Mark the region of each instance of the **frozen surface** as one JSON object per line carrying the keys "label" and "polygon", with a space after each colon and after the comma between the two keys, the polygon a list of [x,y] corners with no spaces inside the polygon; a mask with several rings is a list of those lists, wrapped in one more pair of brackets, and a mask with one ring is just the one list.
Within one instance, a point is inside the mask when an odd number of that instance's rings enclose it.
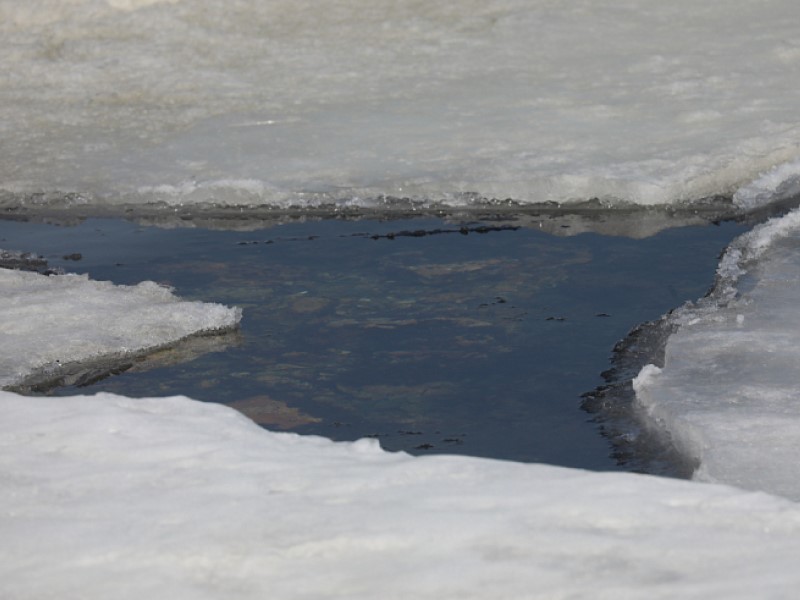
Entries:
{"label": "frozen surface", "polygon": [[25,398],[3,391],[0,396],[0,591],[5,598],[30,599],[80,597],[85,599],[314,598],[528,598],[791,598],[800,585],[800,506],[785,500],[726,487],[628,474],[606,474],[461,457],[413,457],[382,452],[374,440],[337,444],[324,439],[266,432],[229,408],[179,397],[135,400],[111,395],[64,398]]}
{"label": "frozen surface", "polygon": [[646,366],[635,381],[636,396],[650,416],[667,430],[683,452],[701,463],[694,479],[733,484],[744,488],[764,490],[800,501],[800,357],[798,309],[798,282],[800,278],[800,209],[780,218],[774,219],[735,240],[720,263],[716,293],[696,306],[686,307],[670,316],[681,328],[667,340],[664,369]]}
{"label": "frozen surface", "polygon": [[[163,1],[149,0],[0,0],[0,103],[5,114],[0,129],[0,196],[5,204],[128,202],[311,205],[335,201],[340,205],[384,206],[383,195],[466,204],[475,196],[531,202],[587,200],[653,205],[731,194],[776,166],[774,188],[800,174],[800,86],[800,48],[796,1],[700,3],[693,0],[653,1],[583,0],[564,4],[547,0],[473,0],[432,3],[387,0],[327,2],[323,11],[314,0]],[[740,206],[752,209],[760,194],[747,192],[735,195]]]}
{"label": "frozen surface", "polygon": [[71,363],[128,356],[175,342],[193,334],[233,329],[241,317],[240,309],[214,304],[181,301],[168,289],[150,281],[133,286],[116,286],[108,282],[93,281],[81,275],[58,275],[46,276],[38,273],[0,269],[0,388],[17,384],[33,373],[58,375],[59,369]]}
{"label": "frozen surface", "polygon": [[[726,195],[747,211],[800,190],[800,48],[796,1],[718,3],[591,0],[564,3],[542,0],[332,2],[215,0],[0,0],[0,201],[3,205],[164,203],[383,206],[394,196],[461,205],[482,197],[530,202],[587,200],[652,205]],[[228,408],[180,399],[26,398],[0,391],[0,596],[15,598],[246,598],[391,597],[793,598],[800,584],[800,507],[786,499],[715,485],[452,457],[413,458],[383,453],[373,443],[344,444],[265,432]],[[637,397],[686,453],[701,461],[695,479],[726,482],[800,499],[798,466],[797,350],[798,213],[755,230],[722,258],[718,291],[710,300],[674,313],[682,329],[668,341],[664,370],[648,366],[636,381]],[[161,345],[198,331],[232,327],[240,316],[235,309],[180,301],[152,282],[126,289],[74,276],[48,277],[2,270],[0,385],[11,385],[37,369],[58,369],[59,363]]]}

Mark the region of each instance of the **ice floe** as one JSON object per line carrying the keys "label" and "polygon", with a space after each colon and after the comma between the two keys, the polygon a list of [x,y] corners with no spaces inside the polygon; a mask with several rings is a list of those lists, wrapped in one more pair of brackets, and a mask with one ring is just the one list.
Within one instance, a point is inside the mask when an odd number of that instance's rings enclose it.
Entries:
{"label": "ice floe", "polygon": [[667,430],[680,450],[699,464],[695,479],[728,483],[751,489],[763,490],[800,500],[800,469],[797,458],[800,429],[800,348],[798,344],[797,303],[800,278],[800,209],[780,218],[775,218],[736,239],[721,260],[716,289],[708,298],[677,310],[668,318],[680,327],[667,341],[663,368],[647,365],[634,382],[638,400],[651,419]]}
{"label": "ice floe", "polygon": [[540,465],[451,456],[413,457],[381,451],[374,439],[348,443],[264,431],[230,408],[176,397],[132,399],[107,394],[61,398],[27,398],[0,391],[0,570],[3,595],[21,600],[60,597],[140,599],[145,597],[258,599],[267,598],[478,598],[788,598],[800,585],[800,506],[783,499],[728,487],[624,473],[597,473]]}
{"label": "ice floe", "polygon": [[35,272],[0,269],[0,333],[2,340],[0,347],[0,386],[7,387],[19,384],[34,376],[44,380],[58,378],[59,371],[84,363],[127,358],[171,344],[192,335],[217,332],[233,329],[241,319],[241,310],[216,304],[181,301],[167,288],[149,280],[134,286],[120,286],[107,282],[94,281],[85,276],[68,274],[48,276]]}
{"label": "ice floe", "polygon": [[[5,116],[0,143],[0,199],[5,206],[142,204],[320,206],[383,208],[401,198],[460,207],[482,199],[569,203],[597,198],[605,204],[665,205],[731,194],[780,164],[779,179],[796,180],[800,155],[800,93],[795,76],[800,65],[795,3],[791,0],[711,5],[686,0],[618,2],[603,0],[556,5],[549,1],[499,0],[425,4],[410,1],[338,2],[321,11],[313,0],[257,2],[91,0],[0,2],[1,95]],[[738,193],[737,205],[751,210],[761,195]]]}

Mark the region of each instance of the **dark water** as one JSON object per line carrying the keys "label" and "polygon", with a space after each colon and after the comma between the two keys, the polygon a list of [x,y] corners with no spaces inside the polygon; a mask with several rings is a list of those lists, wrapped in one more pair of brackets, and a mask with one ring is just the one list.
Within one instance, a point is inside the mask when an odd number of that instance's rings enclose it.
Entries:
{"label": "dark water", "polygon": [[244,313],[240,334],[226,339],[227,348],[175,365],[175,353],[160,353],[149,370],[138,372],[141,365],[83,387],[69,386],[49,391],[57,395],[106,391],[135,396],[180,394],[233,405],[268,427],[324,435],[341,441],[376,435],[385,449],[424,453],[458,453],[604,470],[632,468],[615,460],[591,416],[580,409],[581,394],[599,385],[614,345],[635,326],[705,293],[712,281],[720,251],[744,227],[727,222],[717,226],[677,228],[643,240],[585,234],[560,238],[532,228],[510,228],[482,222],[454,225],[433,218],[401,221],[321,221],[288,224],[247,232],[147,227],[120,220],[90,220],[73,227],[0,221],[1,248],[39,252],[54,266],[127,285],[147,278],[173,286],[181,297],[242,306]]}

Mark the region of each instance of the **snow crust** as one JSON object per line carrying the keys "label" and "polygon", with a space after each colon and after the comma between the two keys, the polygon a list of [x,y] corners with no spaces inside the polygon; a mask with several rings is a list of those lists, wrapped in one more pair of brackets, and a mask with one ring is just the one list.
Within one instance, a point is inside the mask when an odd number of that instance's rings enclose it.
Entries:
{"label": "snow crust", "polygon": [[228,598],[446,598],[790,598],[800,583],[800,506],[782,499],[721,486],[619,473],[602,473],[453,456],[414,457],[383,452],[374,440],[338,444],[321,438],[267,432],[229,408],[179,397],[135,400],[101,393],[93,397],[27,398],[0,391],[0,571],[3,596],[20,600],[65,597],[136,599],[165,596],[173,599]]}
{"label": "snow crust", "polygon": [[738,189],[733,196],[733,203],[745,209],[749,209],[800,195],[800,161],[792,161],[774,167],[746,185]]}
{"label": "snow crust", "polygon": [[800,354],[797,303],[800,274],[800,209],[796,209],[782,218],[775,218],[739,237],[730,247],[719,264],[717,289],[706,301],[677,310],[670,318],[681,328],[667,340],[664,367],[646,366],[634,382],[637,399],[652,419],[666,429],[681,450],[701,464],[693,478],[703,481],[722,482],[750,489],[759,489],[800,501],[800,465],[797,460],[800,431]]}
{"label": "snow crust", "polygon": [[667,204],[736,193],[739,207],[751,209],[764,199],[749,183],[775,188],[788,181],[796,188],[800,164],[800,89],[796,84],[800,58],[795,2],[733,3],[585,0],[565,4],[542,0],[467,0],[455,3],[337,0],[321,11],[314,0],[240,0],[233,2],[164,0],[0,0],[0,95],[5,117],[0,128],[0,188],[5,205],[138,203],[301,206],[392,206],[392,197],[467,206],[477,197],[563,203],[598,198],[604,203]]}
{"label": "snow crust", "polygon": [[72,363],[124,357],[170,344],[194,334],[234,329],[241,317],[241,310],[216,304],[181,301],[167,288],[150,281],[143,282],[135,286],[116,286],[109,282],[94,281],[83,275],[43,275],[38,273],[0,269],[0,336],[0,388],[18,384],[33,374],[52,375],[57,377],[60,369]]}
{"label": "snow crust", "polygon": [[[590,0],[467,0],[457,3],[339,0],[321,5],[310,0],[194,0],[0,0],[0,104],[0,204],[6,206],[235,205],[392,207],[395,197],[462,206],[478,197],[565,203],[597,198],[604,204],[673,204],[724,194],[745,212],[800,192],[800,52],[795,1],[717,3]],[[671,315],[680,330],[668,340],[664,367],[646,366],[635,381],[636,397],[647,412],[699,466],[694,483],[457,457],[415,457],[385,453],[369,440],[350,444],[264,431],[227,408],[179,398],[137,400],[119,397],[26,398],[0,391],[0,596],[14,598],[247,598],[392,597],[793,598],[800,583],[800,505],[753,489],[800,500],[797,292],[800,275],[800,212],[796,211],[745,234],[724,254],[714,295]],[[58,371],[60,363],[138,352],[199,332],[234,327],[241,315],[237,309],[182,301],[151,281],[130,288],[68,275],[50,276],[0,270],[0,386],[14,385],[35,371]]]}

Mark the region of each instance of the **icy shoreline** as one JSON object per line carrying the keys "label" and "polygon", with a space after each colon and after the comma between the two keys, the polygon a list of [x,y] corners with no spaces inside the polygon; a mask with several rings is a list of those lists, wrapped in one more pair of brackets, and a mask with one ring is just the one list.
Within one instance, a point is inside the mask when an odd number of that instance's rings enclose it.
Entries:
{"label": "icy shoreline", "polygon": [[169,289],[150,281],[143,282],[135,286],[116,286],[108,282],[98,282],[79,275],[44,275],[40,273],[0,269],[0,332],[4,341],[0,350],[0,387],[8,388],[35,378],[43,380],[57,379],[76,366],[105,360],[112,364],[180,341],[190,336],[228,331],[236,327],[241,318],[241,310],[214,304],[180,301]]}
{"label": "icy shoreline", "polygon": [[605,204],[671,205],[730,195],[767,169],[800,159],[796,109],[800,95],[793,76],[800,64],[794,2],[786,0],[712,8],[686,0],[673,2],[600,0],[558,7],[546,1],[500,0],[430,4],[381,0],[369,5],[343,0],[321,12],[312,0],[243,1],[230,8],[212,1],[86,0],[0,2],[0,50],[5,58],[0,87],[7,118],[0,141],[0,187],[17,203],[55,200],[105,206],[159,202],[175,207],[191,205],[305,207],[372,207],[396,198],[469,207],[475,198],[570,204],[596,198]]}
{"label": "icy shoreline", "polygon": [[[0,96],[6,117],[0,127],[0,201],[2,210],[126,210],[159,202],[173,211],[271,206],[311,212],[324,204],[361,211],[403,198],[425,206],[471,207],[476,199],[565,204],[595,199],[603,205],[681,206],[716,195],[744,213],[797,194],[800,169],[800,88],[796,83],[800,60],[796,2],[736,3],[501,0],[428,3],[388,0],[331,2],[323,12],[313,0],[220,3],[213,0],[0,0]],[[43,598],[375,598],[793,598],[800,587],[800,505],[783,498],[720,485],[451,457],[416,458],[382,452],[371,442],[343,444],[264,431],[230,409],[178,398],[136,400],[117,397],[28,398],[0,391],[0,596],[36,600]],[[722,261],[720,297],[674,313],[682,327],[667,343],[664,369],[646,368],[635,382],[640,400],[683,450],[702,463],[696,477],[800,497],[796,456],[797,291],[800,275],[796,212],[743,237]],[[36,291],[43,279],[1,272],[8,290],[3,326],[16,338],[3,340],[2,382],[13,382],[36,367],[87,356],[73,333],[52,345],[47,303],[35,306],[37,292],[62,305],[57,314],[83,331],[95,321],[108,353],[131,349],[130,330],[159,345],[162,326],[171,338],[235,323],[235,310],[178,303],[154,283],[126,290],[133,303],[106,301],[120,290],[82,279],[58,276]],[[97,315],[128,321],[127,331],[116,331]],[[185,329],[172,328],[197,310]],[[82,299],[96,302],[84,313]]]}
{"label": "icy shoreline", "polygon": [[[726,486],[621,473],[594,473],[573,469],[451,456],[419,457],[384,452],[373,439],[349,443],[265,431],[228,407],[178,397],[133,399],[107,394],[61,398],[31,398],[0,391],[0,532],[1,591],[22,599],[75,594],[85,598],[137,598],[168,593],[171,598],[372,597],[379,587],[387,597],[483,598],[490,596],[637,598],[644,592],[655,598],[785,598],[800,582],[793,565],[800,554],[800,504],[770,495]],[[776,372],[760,378],[752,368],[740,374],[758,386],[741,417],[742,402],[702,409],[701,429],[684,427],[693,414],[681,405],[670,414],[666,399],[689,396],[680,366],[715,374],[697,402],[728,396],[743,381],[715,371],[690,352],[711,349],[708,338],[692,339],[676,349],[675,341],[698,330],[726,342],[714,329],[749,327],[774,314],[776,297],[757,293],[763,282],[772,291],[792,286],[783,269],[796,263],[797,250],[775,251],[800,230],[800,209],[738,237],[721,260],[717,293],[698,305],[685,307],[672,314],[682,327],[667,343],[667,363],[661,371],[647,366],[635,383],[641,400],[701,464],[697,477],[796,497],[792,468],[794,431],[785,416],[791,407],[791,375],[770,398],[785,401],[774,420],[757,400]],[[159,302],[238,320],[238,311],[176,301],[169,291],[152,283],[117,288],[81,277],[0,271],[11,282],[22,287],[17,305],[42,314],[29,287],[43,286],[46,298],[67,303],[55,314],[68,317],[78,306],[62,290],[75,286],[78,296],[106,305],[116,292],[168,319]],[[730,425],[756,422],[758,435],[745,437]],[[702,437],[733,430],[733,438],[704,441]],[[12,318],[6,309],[6,323],[31,326],[32,319]],[[754,343],[766,333],[757,329],[747,338]],[[743,291],[738,288],[746,277],[756,283]],[[111,311],[132,312],[116,301]],[[780,426],[769,436],[763,436],[765,427]]]}
{"label": "icy shoreline", "polygon": [[377,590],[387,598],[587,597],[617,598],[788,598],[800,583],[795,563],[800,551],[800,506],[785,500],[726,487],[630,474],[602,474],[548,466],[449,456],[415,458],[381,451],[374,440],[349,443],[267,432],[229,408],[178,397],[136,400],[106,394],[93,397],[25,398],[0,391],[0,474],[4,483],[0,488],[0,589],[14,599],[63,597],[140,599],[154,595],[175,598],[373,598]]}
{"label": "icy shoreline", "polygon": [[720,482],[765,491],[800,501],[800,469],[796,464],[799,412],[796,374],[800,373],[800,353],[797,348],[796,307],[797,282],[800,278],[798,251],[800,247],[800,208],[783,217],[772,219],[735,240],[720,261],[715,289],[709,297],[674,311],[667,319],[678,328],[666,341],[664,368],[647,365],[633,382],[638,401],[650,419],[667,431],[682,454],[700,464],[693,478],[700,481]]}

